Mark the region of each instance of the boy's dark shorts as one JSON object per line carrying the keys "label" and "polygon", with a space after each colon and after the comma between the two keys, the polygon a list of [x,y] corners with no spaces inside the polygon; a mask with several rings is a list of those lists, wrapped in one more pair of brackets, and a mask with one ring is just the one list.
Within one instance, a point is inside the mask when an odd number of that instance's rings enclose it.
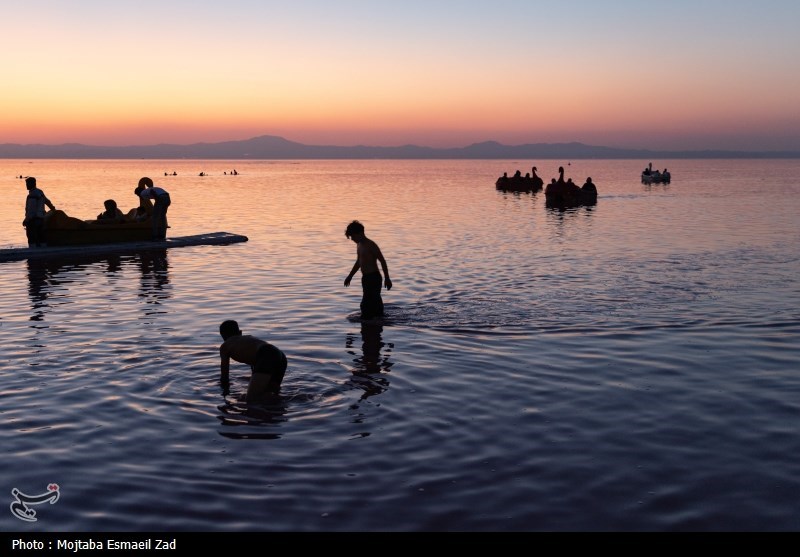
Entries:
{"label": "boy's dark shorts", "polygon": [[252,368],[253,373],[263,373],[271,375],[269,390],[275,390],[280,387],[285,373],[287,369],[287,360],[285,354],[276,347],[267,343],[257,350],[256,361]]}

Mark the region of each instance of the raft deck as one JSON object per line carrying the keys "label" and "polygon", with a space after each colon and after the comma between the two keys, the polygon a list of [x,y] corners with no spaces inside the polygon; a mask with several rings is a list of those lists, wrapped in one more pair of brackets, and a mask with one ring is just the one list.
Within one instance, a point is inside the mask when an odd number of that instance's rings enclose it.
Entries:
{"label": "raft deck", "polygon": [[214,232],[204,234],[171,238],[161,241],[146,241],[82,245],[61,246],[30,248],[29,247],[0,249],[0,262],[34,259],[60,258],[72,255],[96,255],[117,254],[168,248],[209,245],[223,245],[248,241],[248,237],[226,232]]}

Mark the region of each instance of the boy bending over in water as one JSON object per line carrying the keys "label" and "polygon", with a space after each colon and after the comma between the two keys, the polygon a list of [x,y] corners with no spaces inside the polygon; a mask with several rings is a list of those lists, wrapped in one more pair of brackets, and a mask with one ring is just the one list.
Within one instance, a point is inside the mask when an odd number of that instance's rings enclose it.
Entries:
{"label": "boy bending over in water", "polygon": [[388,266],[377,244],[365,236],[363,224],[358,221],[353,221],[346,227],[345,236],[357,244],[357,259],[351,271],[343,283],[345,287],[349,286],[354,275],[360,268],[362,275],[362,286],[363,294],[360,306],[362,319],[369,319],[384,315],[384,308],[381,293],[383,279],[378,269],[378,262],[380,262],[385,278],[385,285],[388,291],[392,288],[392,282],[389,277]]}
{"label": "boy bending over in water", "polygon": [[246,396],[246,402],[256,402],[279,394],[280,387],[287,367],[287,359],[283,352],[271,344],[250,335],[243,335],[236,321],[228,320],[221,324],[219,330],[224,341],[220,347],[221,369],[221,381],[227,385],[229,378],[229,368],[231,359],[251,366],[252,372]]}

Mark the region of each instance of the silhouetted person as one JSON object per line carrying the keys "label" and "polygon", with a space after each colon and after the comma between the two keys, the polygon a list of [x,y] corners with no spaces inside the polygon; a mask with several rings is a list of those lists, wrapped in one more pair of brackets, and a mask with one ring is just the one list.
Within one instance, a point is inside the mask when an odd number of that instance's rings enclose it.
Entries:
{"label": "silhouetted person", "polygon": [[597,190],[595,185],[592,181],[592,177],[587,177],[586,181],[581,188],[583,192],[591,194],[597,194]]}
{"label": "silhouetted person", "polygon": [[124,214],[118,209],[117,204],[112,198],[104,202],[105,211],[101,213],[97,216],[97,220],[106,223],[119,223],[124,222]]}
{"label": "silhouetted person", "polygon": [[166,240],[167,220],[167,212],[168,208],[171,204],[171,200],[168,192],[162,188],[155,186],[150,178],[141,178],[139,185],[145,184],[147,187],[138,193],[141,198],[153,200],[154,203],[152,213],[152,240],[157,241]]}
{"label": "silhouetted person", "polygon": [[573,182],[572,178],[568,178],[566,184],[566,192],[572,195],[576,195],[580,194],[581,189],[578,185]]}
{"label": "silhouetted person", "polygon": [[147,197],[141,195],[149,185],[153,185],[153,181],[147,177],[143,177],[139,182],[133,193],[137,196],[139,202],[139,206],[132,210],[133,214],[129,213],[129,214],[134,220],[141,221],[145,220],[151,216],[153,211],[153,202]]}
{"label": "silhouetted person", "polygon": [[36,179],[33,177],[27,177],[25,181],[28,192],[25,209],[25,216],[22,224],[26,229],[26,233],[29,247],[41,247],[45,241],[44,234],[45,205],[54,211],[55,207],[45,195],[44,192],[36,187]]}
{"label": "silhouetted person", "polygon": [[230,359],[234,360],[251,366],[252,374],[250,379],[246,396],[246,402],[256,402],[279,394],[280,389],[287,367],[287,360],[285,354],[274,345],[250,335],[243,335],[236,321],[232,320],[226,320],[219,326],[219,331],[224,341],[220,347],[220,359],[221,381],[225,387],[229,380]]}
{"label": "silhouetted person", "polygon": [[365,236],[363,224],[358,221],[352,221],[346,228],[345,235],[357,244],[357,260],[344,282],[345,287],[349,286],[354,275],[360,268],[362,275],[362,286],[363,294],[360,306],[362,319],[369,319],[384,315],[384,307],[381,295],[382,284],[383,280],[378,268],[378,262],[380,262],[385,278],[385,285],[387,290],[392,289],[392,282],[390,278],[387,263],[379,247],[376,243]]}

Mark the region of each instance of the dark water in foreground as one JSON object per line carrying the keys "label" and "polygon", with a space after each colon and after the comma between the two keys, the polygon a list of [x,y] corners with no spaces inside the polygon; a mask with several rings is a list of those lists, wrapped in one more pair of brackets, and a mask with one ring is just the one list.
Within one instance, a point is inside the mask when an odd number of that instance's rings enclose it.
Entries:
{"label": "dark water in foreground", "polygon": [[[24,184],[12,176],[34,174],[49,197],[70,215],[93,217],[112,196],[124,210],[135,205],[131,191],[140,176],[151,175],[172,193],[171,235],[225,230],[249,236],[249,243],[43,263],[2,263],[0,278],[0,443],[3,455],[0,489],[10,506],[12,488],[35,495],[58,483],[59,502],[36,507],[38,522],[28,523],[0,511],[0,531],[305,531],[800,530],[800,218],[800,161],[653,161],[673,172],[671,186],[643,186],[637,176],[648,161],[575,161],[566,172],[580,182],[590,174],[601,192],[596,207],[563,211],[545,209],[543,195],[495,192],[495,176],[533,163],[506,161],[312,161],[308,162],[0,161],[10,199],[0,211],[0,245],[21,245]],[[227,317],[282,348],[291,361],[280,404],[249,408],[238,399],[247,387],[246,366],[233,367],[231,392],[224,393],[218,380],[218,324]],[[385,325],[363,325],[354,318],[360,295],[357,279],[349,290],[341,285],[354,260],[354,246],[342,233],[352,218],[361,219],[388,259],[395,287],[384,294],[389,316]],[[554,177],[559,161],[540,161],[540,175]]]}

